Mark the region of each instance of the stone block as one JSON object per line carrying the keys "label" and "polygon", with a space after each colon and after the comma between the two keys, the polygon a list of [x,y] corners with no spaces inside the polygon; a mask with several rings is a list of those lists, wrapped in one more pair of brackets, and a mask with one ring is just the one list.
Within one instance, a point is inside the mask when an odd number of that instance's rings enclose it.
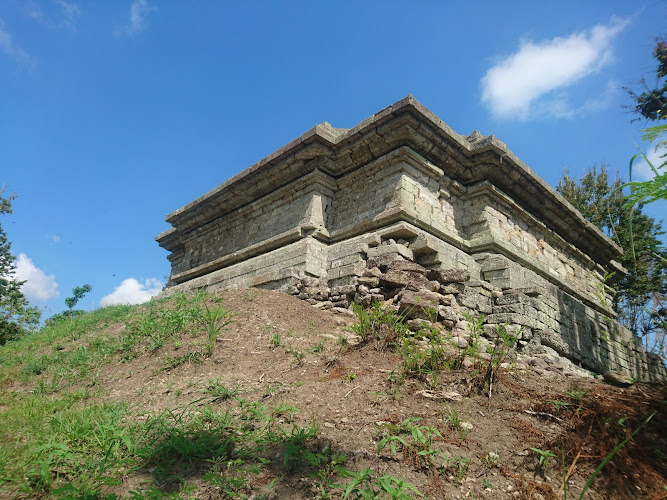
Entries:
{"label": "stone block", "polygon": [[426,275],[427,270],[422,266],[414,262],[407,261],[393,260],[389,265],[389,270],[394,271],[406,271],[423,275]]}
{"label": "stone block", "polygon": [[382,272],[386,272],[389,267],[394,261],[399,260],[405,260],[402,256],[397,253],[390,254],[385,254],[374,257],[369,258],[366,263],[366,267],[370,269],[378,269]]}
{"label": "stone block", "polygon": [[462,283],[470,280],[470,275],[469,271],[462,269],[448,269],[446,270],[430,270],[426,275],[429,280],[435,280],[439,282],[444,285],[452,283]]}
{"label": "stone block", "polygon": [[387,272],[380,276],[379,280],[381,285],[391,288],[395,288],[411,286],[416,289],[428,287],[428,281],[423,274],[417,272],[407,271],[395,271],[390,268]]}
{"label": "stone block", "polygon": [[395,244],[382,245],[368,249],[367,254],[369,259],[376,257],[391,255],[398,255],[409,261],[414,261],[414,253],[406,246],[394,243]]}
{"label": "stone block", "polygon": [[357,280],[358,284],[373,288],[378,286],[381,280],[377,277],[367,277],[363,276],[365,277],[359,277]]}
{"label": "stone block", "polygon": [[440,299],[439,295],[425,290],[417,292],[408,290],[403,293],[400,298],[399,307],[399,312],[409,318],[425,319],[429,320],[437,314]]}
{"label": "stone block", "polygon": [[440,287],[440,293],[444,295],[450,294],[457,295],[463,293],[465,289],[465,285],[462,283],[449,283]]}

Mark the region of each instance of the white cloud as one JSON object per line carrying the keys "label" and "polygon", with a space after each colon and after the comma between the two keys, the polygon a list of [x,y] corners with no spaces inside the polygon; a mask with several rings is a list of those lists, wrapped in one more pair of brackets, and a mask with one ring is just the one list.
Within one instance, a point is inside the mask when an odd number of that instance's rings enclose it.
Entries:
{"label": "white cloud", "polygon": [[[667,160],[667,158],[662,158],[663,155],[667,154],[667,146],[664,142],[656,144],[652,144],[645,153],[647,158],[656,169]],[[633,172],[632,181],[645,181],[653,179],[655,174],[648,164],[643,159],[640,161],[636,161],[633,165],[632,174]],[[661,170],[660,173],[664,173],[664,170]]]}
{"label": "white cloud", "polygon": [[53,244],[56,244],[60,242],[61,241],[61,237],[59,235],[55,234],[46,234],[45,237],[47,240]]}
{"label": "white cloud", "polygon": [[129,11],[129,18],[128,23],[115,28],[114,32],[116,36],[133,36],[143,31],[146,27],[148,17],[153,11],[157,11],[157,7],[150,5],[147,0],[134,0],[131,5]]}
{"label": "white cloud", "polygon": [[64,0],[51,0],[50,4],[37,5],[31,2],[25,3],[25,11],[30,18],[37,22],[50,28],[54,28],[59,29],[64,28],[72,30],[76,30],[76,25],[81,14],[81,9],[76,3]]}
{"label": "white cloud", "polygon": [[120,285],[114,289],[112,293],[103,297],[100,302],[100,306],[106,306],[120,304],[139,304],[147,301],[162,291],[163,283],[154,278],[150,278],[141,283],[134,278],[129,278],[122,281]]}
{"label": "white cloud", "polygon": [[46,273],[34,265],[31,259],[25,254],[21,253],[16,261],[16,269],[14,275],[18,281],[26,281],[21,287],[21,290],[27,299],[33,301],[45,301],[59,296],[58,286],[54,275]]}
{"label": "white cloud", "polygon": [[36,64],[34,60],[29,54],[13,41],[12,37],[8,30],[5,27],[4,21],[0,18],[0,50],[24,68],[31,71],[35,68]]}
{"label": "white cloud", "polygon": [[[488,70],[481,81],[482,89],[482,101],[490,107],[493,114],[498,117],[523,119],[540,116],[569,117],[578,112],[590,111],[599,107],[605,100],[593,99],[576,109],[572,106],[563,90],[587,76],[599,71],[613,59],[611,40],[628,25],[629,20],[613,19],[609,25],[598,25],[587,31],[540,42],[522,40],[518,51],[502,60]],[[560,90],[557,95],[552,92]]]}
{"label": "white cloud", "polygon": [[59,7],[61,16],[57,26],[71,29],[75,29],[77,21],[81,14],[81,10],[77,4],[73,2],[68,2],[65,0],[54,0],[55,4]]}

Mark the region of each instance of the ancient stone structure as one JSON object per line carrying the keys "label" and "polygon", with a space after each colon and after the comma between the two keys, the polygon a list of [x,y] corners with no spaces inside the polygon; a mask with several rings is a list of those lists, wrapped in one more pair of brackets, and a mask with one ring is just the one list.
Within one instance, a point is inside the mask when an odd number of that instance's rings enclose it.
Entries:
{"label": "ancient stone structure", "polygon": [[613,271],[618,278],[624,271],[616,261],[622,250],[587,220],[494,136],[484,136],[477,132],[461,137],[410,95],[349,129],[337,129],[323,122],[274,153],[167,217],[173,227],[156,237],[159,244],[170,252],[171,272],[168,290],[255,286],[285,291],[324,308],[347,307],[354,301],[369,304],[378,300],[399,308],[412,318],[424,314],[423,305],[431,306],[428,319],[456,329],[466,311],[485,314],[485,323],[523,326],[520,347],[528,353],[545,346],[595,372],[623,371],[643,380],[665,379],[665,369],[660,359],[644,352],[638,339],[614,321],[608,286],[602,277]]}

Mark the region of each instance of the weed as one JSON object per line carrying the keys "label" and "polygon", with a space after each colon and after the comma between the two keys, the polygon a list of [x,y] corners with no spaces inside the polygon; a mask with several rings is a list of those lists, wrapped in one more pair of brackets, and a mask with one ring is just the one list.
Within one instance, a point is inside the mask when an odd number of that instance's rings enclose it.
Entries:
{"label": "weed", "polygon": [[581,404],[586,396],[590,391],[580,391],[573,387],[571,387],[563,394],[566,396],[570,398],[576,402],[576,403]]}
{"label": "weed", "polygon": [[294,357],[296,364],[297,367],[302,365],[305,357],[305,354],[301,351],[294,349],[291,345],[289,346],[288,347],[288,352]]}
{"label": "weed", "polygon": [[331,448],[327,448],[321,452],[313,452],[306,450],[304,454],[304,459],[308,465],[316,469],[316,471],[313,475],[320,481],[319,485],[322,492],[326,494],[324,487],[328,487],[332,486],[331,481],[335,476],[341,475],[346,476],[352,472],[343,466],[348,459],[345,454],[332,452]]}
{"label": "weed", "polygon": [[536,448],[531,448],[533,447],[529,448],[539,456],[538,468],[541,470],[544,466],[545,465],[548,458],[554,458],[557,456],[551,452],[547,450],[543,450]]}
{"label": "weed", "polygon": [[244,475],[242,466],[244,462],[240,459],[231,460],[215,461],[211,470],[203,476],[204,480],[219,488],[224,497],[231,497],[239,496],[239,492],[247,490],[249,479]]}
{"label": "weed", "polygon": [[482,461],[486,466],[491,468],[500,466],[500,458],[498,453],[496,452],[488,451],[490,452],[485,453],[482,459]]}
{"label": "weed", "polygon": [[240,393],[240,389],[238,386],[230,388],[222,384],[221,378],[217,377],[219,378],[209,380],[205,393],[213,397],[212,402],[221,401],[233,398]]}
{"label": "weed", "polygon": [[547,401],[552,404],[556,407],[557,412],[558,411],[559,411],[566,407],[570,406],[572,404],[571,403],[563,401],[557,400],[553,400],[551,401]]}
{"label": "weed", "polygon": [[368,393],[374,395],[374,401],[370,404],[377,405],[378,405],[384,400],[388,397],[387,393],[380,391],[376,391],[368,390]]}
{"label": "weed", "polygon": [[398,426],[391,424],[384,425],[388,434],[379,441],[378,448],[378,453],[388,445],[391,452],[395,456],[400,450],[405,460],[411,462],[417,467],[422,467],[429,469],[433,466],[438,467],[436,459],[443,459],[445,464],[449,459],[445,454],[432,448],[434,438],[443,438],[438,430],[432,427],[416,423],[421,419],[414,417],[408,417]]}
{"label": "weed", "polygon": [[454,469],[453,470],[454,475],[455,479],[461,482],[465,476],[467,472],[469,466],[471,462],[471,458],[465,458],[460,456],[456,456],[451,459],[450,464],[450,470]]}
{"label": "weed", "polygon": [[192,364],[199,365],[203,363],[202,354],[197,351],[193,351],[179,356],[173,357],[166,357],[164,364],[164,370],[170,370],[175,368],[183,364]]}
{"label": "weed", "polygon": [[[233,321],[230,317],[230,313],[221,305],[214,307],[209,307],[208,301],[203,300],[203,308],[197,309],[194,318],[195,322],[199,324],[205,331],[207,336],[206,354],[209,358],[213,353],[215,348],[215,344],[219,333]],[[221,302],[223,298],[217,298],[215,302]]]}
{"label": "weed", "polygon": [[279,334],[278,333],[274,333],[271,338],[270,341],[270,345],[276,347],[277,347],[281,345],[281,338]]}
{"label": "weed", "polygon": [[299,408],[285,403],[281,403],[274,406],[272,410],[272,415],[279,417],[283,417],[286,421],[291,422],[293,421],[296,414],[302,412]]}
{"label": "weed", "polygon": [[497,372],[503,363],[507,360],[510,353],[516,345],[518,340],[521,335],[522,327],[514,334],[507,331],[507,325],[496,325],[496,338],[493,346],[489,350],[490,357],[482,371],[482,388],[487,391],[490,399],[494,380]]}
{"label": "weed", "polygon": [[373,482],[371,480],[372,469],[365,468],[358,473],[349,473],[352,478],[348,485],[343,485],[344,491],[341,498],[345,500],[349,498],[354,500],[384,498],[388,495],[390,499],[407,500],[412,500],[416,496],[423,497],[424,495],[412,484],[393,476],[385,475],[378,478]]}
{"label": "weed", "polygon": [[[644,422],[612,450],[612,452],[608,454],[598,466],[586,483],[583,488],[579,498],[581,500],[596,478],[602,470],[607,464],[616,454],[619,451],[652,419],[656,412],[655,412],[646,418]],[[667,487],[665,487],[666,491]]]}
{"label": "weed", "polygon": [[426,380],[427,375],[439,372],[444,365],[446,359],[442,345],[435,338],[426,349],[422,349],[413,337],[405,337],[399,350],[402,361],[403,374],[408,377],[416,378],[420,380]]}
{"label": "weed", "polygon": [[320,342],[313,346],[314,347],[310,350],[314,353],[324,352],[325,350],[325,346],[324,342]]}
{"label": "weed", "polygon": [[381,303],[377,302],[372,304],[371,308],[367,309],[358,304],[353,304],[353,309],[357,317],[357,322],[352,326],[353,330],[361,339],[360,345],[364,345],[371,341],[375,341],[378,349],[392,349],[398,345],[399,339],[406,335],[408,331],[407,325],[405,325],[403,316],[397,314],[392,310],[385,309]]}
{"label": "weed", "polygon": [[283,468],[288,474],[292,474],[300,470],[303,466],[308,451],[305,444],[316,437],[319,431],[319,427],[313,423],[310,428],[302,428],[294,426],[290,434],[285,433],[284,438],[285,446],[283,458]]}
{"label": "weed", "polygon": [[450,429],[455,430],[459,430],[462,428],[461,424],[465,421],[458,410],[454,409],[450,406],[447,407],[447,412],[445,416],[445,422]]}

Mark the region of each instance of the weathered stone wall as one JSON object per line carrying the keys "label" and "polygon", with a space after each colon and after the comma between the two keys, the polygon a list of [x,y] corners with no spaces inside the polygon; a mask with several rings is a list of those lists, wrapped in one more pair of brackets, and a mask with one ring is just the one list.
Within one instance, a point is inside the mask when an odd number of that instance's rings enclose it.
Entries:
{"label": "weathered stone wall", "polygon": [[[567,357],[572,362],[601,373],[620,370],[642,379],[666,378],[662,361],[645,353],[632,334],[614,322],[609,291],[602,277],[610,271],[625,272],[615,261],[621,250],[586,220],[493,136],[459,136],[410,96],[347,131],[322,124],[194,202],[167,216],[173,227],[156,238],[170,253],[172,272],[168,291],[204,286],[217,287],[261,286],[292,293],[320,308],[349,307],[353,301],[367,305],[379,300],[415,320],[429,318],[445,328],[460,330],[467,313],[484,314],[489,336],[500,323],[523,329],[519,347],[523,352]],[[423,303],[432,305],[437,314],[423,315]]]}

